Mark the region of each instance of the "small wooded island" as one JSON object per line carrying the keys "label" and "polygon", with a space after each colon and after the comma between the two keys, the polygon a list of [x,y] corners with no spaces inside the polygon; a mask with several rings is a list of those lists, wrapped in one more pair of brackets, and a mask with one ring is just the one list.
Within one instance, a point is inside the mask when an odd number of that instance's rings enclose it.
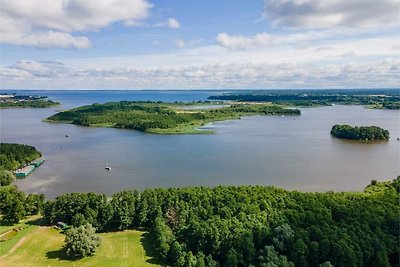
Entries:
{"label": "small wooded island", "polygon": [[338,138],[351,140],[370,141],[385,140],[389,140],[389,131],[376,126],[366,126],[356,127],[358,126],[353,127],[349,125],[334,125],[331,130],[331,135]]}
{"label": "small wooded island", "polygon": [[199,127],[211,122],[232,119],[238,119],[243,116],[256,115],[299,115],[301,110],[295,109],[288,109],[280,105],[268,104],[233,104],[228,106],[222,105],[210,108],[210,104],[205,102],[187,103],[142,102],[132,101],[122,101],[120,102],[111,102],[103,104],[93,104],[58,113],[46,119],[49,122],[59,122],[70,123],[83,126],[106,127],[132,129],[148,133],[163,134],[197,134],[212,133],[211,131],[199,130]]}
{"label": "small wooded island", "polygon": [[7,94],[4,94],[0,95],[0,108],[46,108],[59,105],[61,103],[47,99],[47,96],[41,96],[23,95]]}

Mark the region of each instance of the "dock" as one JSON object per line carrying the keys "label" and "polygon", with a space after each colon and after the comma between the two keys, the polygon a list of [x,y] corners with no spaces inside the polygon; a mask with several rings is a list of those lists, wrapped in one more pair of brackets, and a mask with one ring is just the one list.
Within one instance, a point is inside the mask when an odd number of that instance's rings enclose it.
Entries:
{"label": "dock", "polygon": [[30,174],[35,168],[35,166],[31,165],[27,165],[29,166],[26,166],[20,169],[15,172],[17,178],[24,178]]}
{"label": "dock", "polygon": [[44,161],[44,159],[40,158],[37,159],[30,163],[30,165],[32,165],[36,167],[39,167]]}
{"label": "dock", "polygon": [[28,176],[31,173],[45,161],[44,159],[40,158],[38,158],[30,163],[26,166],[15,171],[15,174],[17,178],[24,178]]}

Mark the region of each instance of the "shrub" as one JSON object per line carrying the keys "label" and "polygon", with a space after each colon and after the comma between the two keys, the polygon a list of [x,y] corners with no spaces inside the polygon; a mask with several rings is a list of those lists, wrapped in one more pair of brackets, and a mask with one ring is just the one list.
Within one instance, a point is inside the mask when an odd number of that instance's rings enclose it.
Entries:
{"label": "shrub", "polygon": [[82,258],[93,255],[97,249],[100,245],[101,241],[100,237],[95,233],[95,228],[91,224],[87,224],[76,228],[74,226],[66,231],[65,246],[67,255],[74,258]]}

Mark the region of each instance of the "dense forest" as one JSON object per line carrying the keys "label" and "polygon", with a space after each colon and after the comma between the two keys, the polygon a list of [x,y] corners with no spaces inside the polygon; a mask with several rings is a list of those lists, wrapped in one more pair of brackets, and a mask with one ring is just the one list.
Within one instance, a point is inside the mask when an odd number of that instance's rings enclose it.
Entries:
{"label": "dense forest", "polygon": [[18,190],[16,186],[10,184],[16,179],[11,171],[12,171],[21,166],[28,163],[41,156],[41,153],[32,146],[19,144],[7,143],[0,143],[0,213],[1,223],[14,223],[19,221],[27,216],[38,214],[42,209],[45,199],[43,194],[31,194],[27,196],[22,192]]}
{"label": "dense forest", "polygon": [[26,216],[35,215],[41,212],[43,208],[45,202],[45,198],[43,194],[31,194],[27,195],[23,192],[18,190],[18,188],[14,185],[2,185],[0,188],[0,207],[1,219],[0,223],[3,224],[16,223],[25,218]]}
{"label": "dense forest", "polygon": [[0,143],[0,170],[7,170],[12,171],[24,165],[29,163],[35,159],[41,157],[41,153],[34,148],[33,146],[18,144],[4,143]]}
{"label": "dense forest", "polygon": [[277,90],[257,91],[234,93],[229,93],[221,95],[211,96],[208,99],[215,100],[226,100],[244,102],[269,102],[277,104],[283,104],[291,106],[323,106],[335,104],[356,105],[363,105],[372,108],[395,109],[400,109],[400,90],[393,90],[383,89],[381,90]]}
{"label": "dense forest", "polygon": [[153,242],[154,257],[162,264],[173,266],[339,266],[399,266],[399,201],[400,177],[390,182],[371,181],[363,193],[305,193],[262,186],[221,186],[214,188],[199,187],[160,189],[149,189],[142,192],[133,190],[120,192],[108,198],[104,195],[92,193],[72,193],[59,196],[53,201],[46,202],[44,209],[44,219],[50,224],[60,221],[76,226],[90,223],[100,231],[113,231],[143,227],[148,230]]}
{"label": "dense forest", "polygon": [[[204,131],[197,130],[197,128],[209,122],[240,118],[242,116],[259,114],[266,115],[278,115],[282,114],[293,115],[300,115],[299,109],[286,109],[278,105],[248,105],[242,104],[227,106],[222,106],[218,108],[208,109],[189,109],[181,108],[182,103],[144,102],[134,102],[122,101],[102,104],[95,104],[81,107],[58,113],[48,118],[47,121],[62,122],[66,122],[84,126],[94,126],[133,129],[140,131],[151,133],[164,133],[168,134],[191,133],[208,133]],[[192,105],[199,105],[199,102]]]}
{"label": "dense forest", "polygon": [[331,130],[331,135],[339,138],[353,140],[373,141],[376,140],[389,140],[389,131],[376,126],[366,126],[356,127],[358,126],[353,127],[349,125],[334,125]]}

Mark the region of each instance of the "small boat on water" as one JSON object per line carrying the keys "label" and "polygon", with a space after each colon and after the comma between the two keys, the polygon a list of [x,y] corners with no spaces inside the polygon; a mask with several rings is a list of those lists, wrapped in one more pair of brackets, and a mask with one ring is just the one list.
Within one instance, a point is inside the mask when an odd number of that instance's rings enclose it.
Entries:
{"label": "small boat on water", "polygon": [[70,135],[66,134],[65,137],[68,138],[69,136]]}
{"label": "small boat on water", "polygon": [[111,167],[110,166],[106,166],[105,169],[107,170],[111,170]]}

